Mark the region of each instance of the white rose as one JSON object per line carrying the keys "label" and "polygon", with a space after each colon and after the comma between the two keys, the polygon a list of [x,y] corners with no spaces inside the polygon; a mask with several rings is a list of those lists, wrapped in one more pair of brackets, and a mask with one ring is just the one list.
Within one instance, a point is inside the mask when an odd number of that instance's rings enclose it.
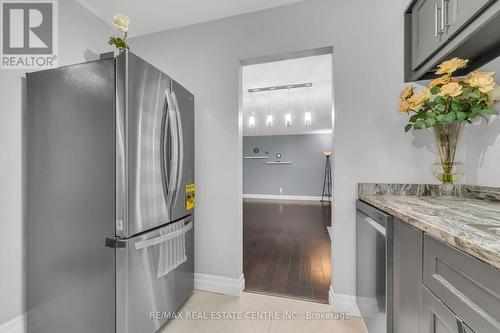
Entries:
{"label": "white rose", "polygon": [[128,32],[129,22],[129,17],[122,14],[118,13],[113,18],[112,22],[114,27],[121,32],[126,33]]}

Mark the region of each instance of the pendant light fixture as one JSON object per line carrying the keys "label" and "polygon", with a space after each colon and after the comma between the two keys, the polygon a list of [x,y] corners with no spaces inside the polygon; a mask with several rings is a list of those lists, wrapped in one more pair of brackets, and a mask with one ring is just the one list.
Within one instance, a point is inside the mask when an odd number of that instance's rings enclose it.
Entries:
{"label": "pendant light fixture", "polygon": [[255,129],[255,116],[251,115],[250,117],[249,115],[248,124],[249,128],[253,129],[254,127]]}
{"label": "pendant light fixture", "polygon": [[250,93],[251,104],[251,108],[249,113],[250,113],[248,120],[248,127],[252,129],[255,128],[256,124],[255,114],[254,110],[253,95],[254,94]]}
{"label": "pendant light fixture", "polygon": [[273,116],[269,114],[268,116],[267,114],[266,121],[266,126],[269,127],[273,127]]}
{"label": "pendant light fixture", "polygon": [[287,89],[288,93],[288,98],[287,113],[285,115],[285,126],[287,127],[291,127],[292,125],[292,120],[290,110],[290,88]]}
{"label": "pendant light fixture", "polygon": [[268,96],[268,108],[267,113],[268,113],[266,117],[266,127],[271,128],[269,127],[273,127],[273,117],[271,113],[271,95],[272,91],[269,91]]}
{"label": "pendant light fixture", "polygon": [[309,108],[309,91],[310,87],[307,87],[306,98],[307,98],[306,105],[306,111],[304,115],[304,122],[306,126],[307,126],[311,125],[312,121],[312,114]]}

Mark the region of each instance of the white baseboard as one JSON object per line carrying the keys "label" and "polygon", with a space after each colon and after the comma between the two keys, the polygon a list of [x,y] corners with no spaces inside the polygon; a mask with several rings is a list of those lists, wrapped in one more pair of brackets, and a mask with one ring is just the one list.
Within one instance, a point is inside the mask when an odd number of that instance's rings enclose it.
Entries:
{"label": "white baseboard", "polygon": [[329,303],[331,307],[333,312],[342,313],[348,313],[352,316],[356,316],[360,317],[361,315],[358,307],[356,301],[356,297],[351,295],[335,293],[333,292],[333,288],[330,284],[329,295]]}
{"label": "white baseboard", "polygon": [[22,333],[26,332],[26,318],[25,314],[22,314],[5,323],[1,324],[0,325],[0,333]]}
{"label": "white baseboard", "polygon": [[200,273],[195,273],[194,280],[194,288],[200,290],[218,293],[235,296],[241,296],[243,291],[245,287],[245,281],[242,273],[239,278],[235,279],[224,277]]}
{"label": "white baseboard", "polygon": [[320,201],[322,197],[318,196],[307,196],[285,195],[277,195],[257,194],[243,194],[242,196],[243,198],[252,199],[259,199],[280,200],[294,200],[313,201]]}

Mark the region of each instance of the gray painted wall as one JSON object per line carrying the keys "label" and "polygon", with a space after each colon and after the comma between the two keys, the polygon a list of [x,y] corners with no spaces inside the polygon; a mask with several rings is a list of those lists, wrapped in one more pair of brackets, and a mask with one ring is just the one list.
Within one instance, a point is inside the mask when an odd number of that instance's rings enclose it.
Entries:
{"label": "gray painted wall", "polygon": [[[497,116],[493,118],[489,125],[483,119],[477,124],[465,126],[464,134],[462,137],[462,145],[465,149],[465,159],[461,161],[466,163],[466,169],[465,182],[469,184],[474,184],[486,186],[500,187],[500,118]],[[479,69],[483,71],[491,71],[496,72],[496,81],[500,83],[500,56]],[[500,112],[500,103],[496,103],[495,108]]]}
{"label": "gray painted wall", "polygon": [[[267,160],[259,159],[243,159],[243,194],[250,194],[313,196],[321,196],[325,165],[325,158],[323,152],[332,150],[332,134],[307,134],[303,135],[252,136],[243,136],[243,156],[263,156],[267,150],[269,152]],[[281,161],[289,161],[293,164],[277,165],[269,165],[265,162],[278,160],[275,156],[277,152],[281,153]],[[260,151],[257,155],[252,151],[256,146]],[[281,186],[283,193],[279,192]]]}
{"label": "gray painted wall", "polygon": [[[24,312],[24,288],[25,274],[24,253],[23,188],[23,112],[24,70],[0,70],[0,152],[0,182],[1,186],[0,195],[0,243],[2,247],[0,254],[0,325]],[[99,53],[110,51],[107,41],[113,30],[73,0],[59,0],[59,65],[62,66],[74,63],[97,59]]]}

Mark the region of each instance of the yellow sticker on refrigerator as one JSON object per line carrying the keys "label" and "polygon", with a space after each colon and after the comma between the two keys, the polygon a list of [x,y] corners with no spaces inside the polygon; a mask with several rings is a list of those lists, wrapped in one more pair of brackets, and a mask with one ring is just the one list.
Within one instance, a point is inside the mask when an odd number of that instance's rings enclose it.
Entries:
{"label": "yellow sticker on refrigerator", "polygon": [[190,210],[194,208],[195,206],[195,184],[189,184],[185,186],[186,199],[186,210]]}

